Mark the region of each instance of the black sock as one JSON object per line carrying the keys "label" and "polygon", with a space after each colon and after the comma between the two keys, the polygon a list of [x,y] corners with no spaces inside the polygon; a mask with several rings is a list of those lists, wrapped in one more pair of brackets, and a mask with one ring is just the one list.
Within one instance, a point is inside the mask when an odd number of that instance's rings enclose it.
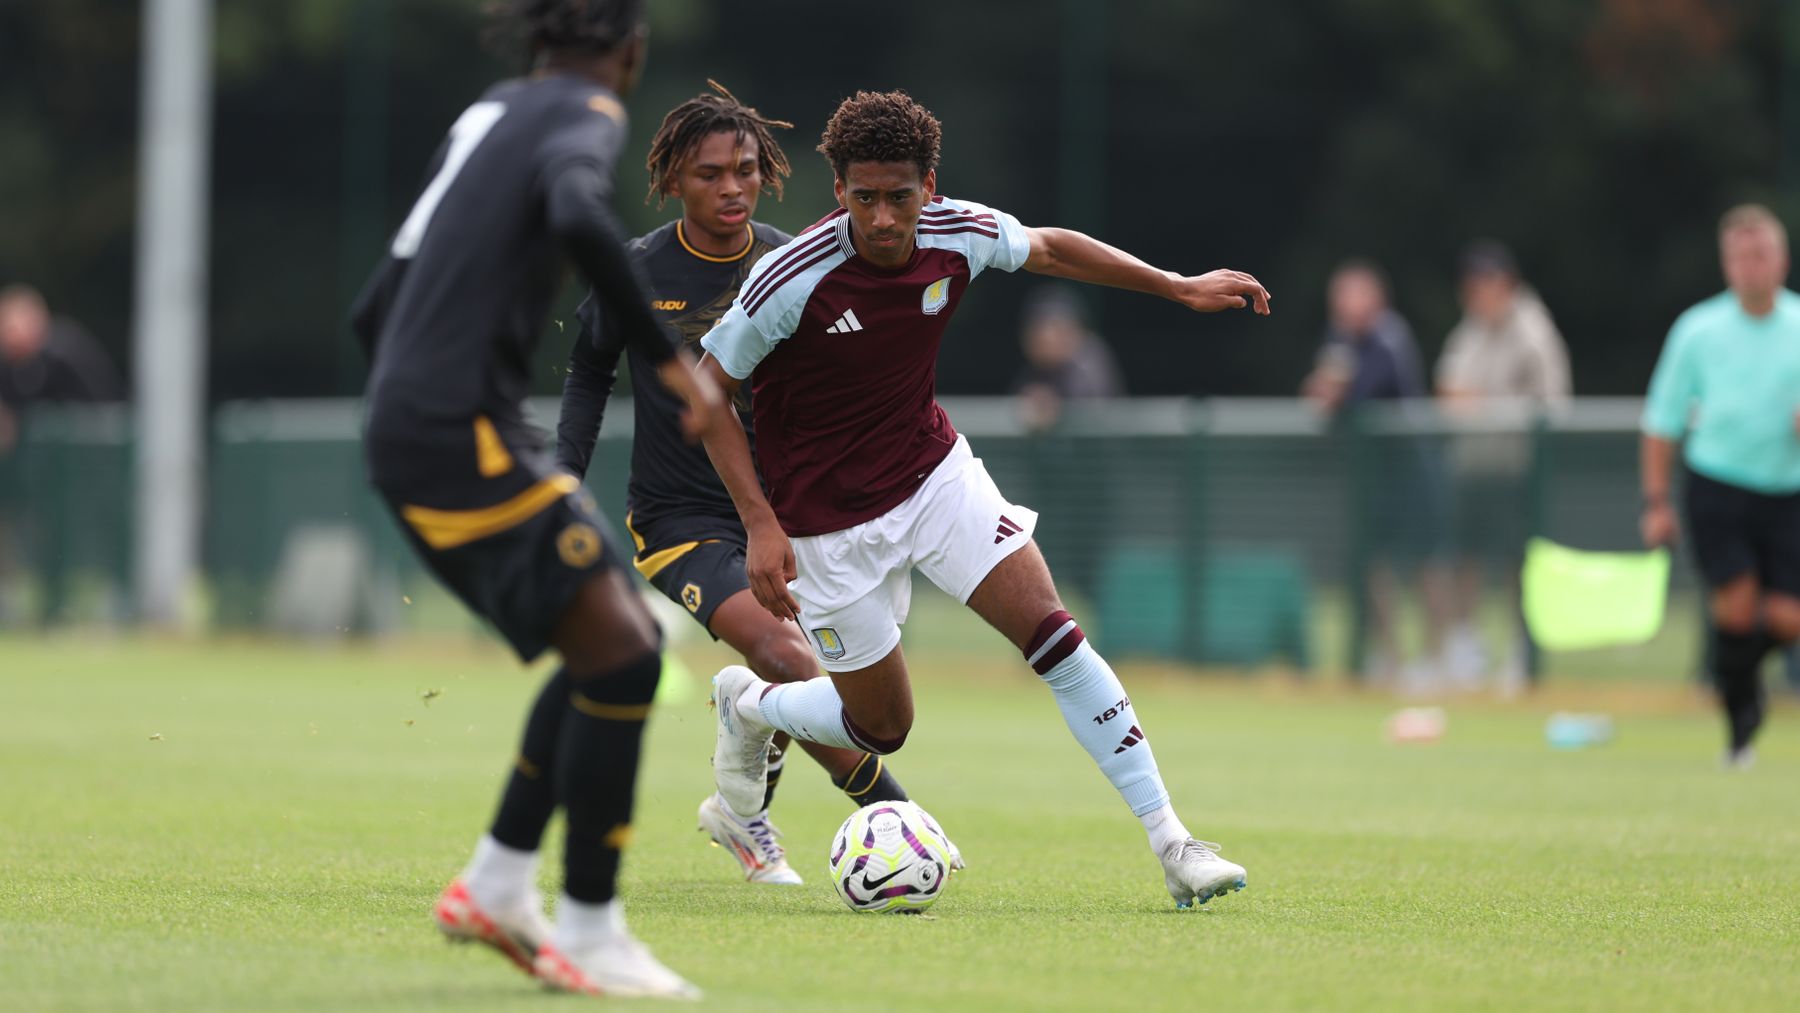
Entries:
{"label": "black sock", "polygon": [[651,652],[610,672],[572,678],[556,754],[554,777],[557,801],[564,807],[567,824],[564,889],[571,898],[585,903],[604,903],[614,898],[621,851],[628,843],[643,730],[660,675],[661,657]]}
{"label": "black sock", "polygon": [[882,757],[872,754],[865,754],[856,766],[842,778],[833,778],[833,783],[847,794],[859,808],[876,802],[887,801],[909,801],[908,795],[886,767]]}
{"label": "black sock", "polygon": [[1749,633],[1714,632],[1714,671],[1715,683],[1727,718],[1732,751],[1738,751],[1749,745],[1764,719],[1765,695],[1761,675],[1762,662],[1773,641],[1760,629]]}
{"label": "black sock", "polygon": [[771,805],[785,765],[785,752],[771,745],[769,749],[769,757],[766,778],[765,797],[763,803],[763,811],[767,812]]}
{"label": "black sock", "polygon": [[544,830],[555,808],[553,780],[554,759],[563,716],[568,709],[570,684],[566,671],[559,668],[544,685],[527,719],[521,746],[490,831],[495,840],[509,847],[526,851],[538,850]]}

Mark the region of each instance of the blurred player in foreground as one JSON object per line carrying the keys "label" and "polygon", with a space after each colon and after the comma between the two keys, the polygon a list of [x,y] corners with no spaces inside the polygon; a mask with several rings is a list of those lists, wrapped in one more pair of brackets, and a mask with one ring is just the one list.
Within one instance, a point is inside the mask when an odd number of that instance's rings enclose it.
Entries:
{"label": "blurred player in foreground", "polygon": [[[636,543],[635,567],[662,593],[685,608],[712,636],[731,645],[764,680],[785,684],[821,674],[803,632],[774,618],[750,593],[745,570],[746,531],[704,450],[685,439],[680,427],[681,402],[653,379],[655,369],[637,349],[627,349],[623,330],[592,296],[577,311],[581,329],[571,351],[558,431],[557,463],[579,477],[586,474],[622,353],[630,361],[635,423],[626,525]],[[681,200],[682,217],[630,242],[628,248],[648,279],[654,311],[693,347],[730,307],[753,264],[792,237],[752,218],[765,186],[779,197],[790,165],[770,129],[792,125],[766,118],[711,81],[714,92],[684,102],[669,113],[652,141],[647,161],[652,195]],[[751,882],[798,884],[802,879],[788,864],[776,830],[764,814],[744,823],[727,818],[710,795],[698,810],[701,828],[737,859]],[[805,742],[803,746],[857,805],[908,798],[879,755]],[[783,733],[772,752],[761,810],[766,814],[780,775],[787,738]],[[740,417],[750,431],[747,397],[739,400]]]}
{"label": "blurred player in foreground", "polygon": [[[650,310],[607,202],[626,123],[621,100],[637,82],[645,54],[642,0],[511,0],[502,15],[528,41],[536,64],[529,77],[496,83],[457,120],[432,164],[430,179],[354,311],[356,331],[372,352],[365,443],[370,476],[418,553],[445,584],[501,632],[525,661],[554,646],[564,662],[537,698],[496,817],[465,872],[444,891],[434,914],[445,935],[492,945],[551,988],[626,996],[697,997],[698,990],[658,962],[627,930],[615,888],[622,849],[628,844],[642,733],[660,673],[660,635],[576,478],[554,467],[523,418],[529,364],[566,260],[572,260],[616,321],[621,336],[689,407],[695,433],[728,410],[716,386],[697,374]],[[545,922],[535,882],[537,849],[547,821],[559,804],[567,817],[563,890],[553,931]]]}
{"label": "blurred player in foreground", "polygon": [[1670,497],[1674,444],[1686,436],[1684,505],[1693,554],[1711,592],[1713,676],[1728,723],[1727,766],[1742,769],[1753,762],[1752,742],[1765,717],[1765,691],[1759,670],[1768,651],[1800,639],[1800,296],[1784,287],[1790,263],[1785,227],[1771,211],[1759,205],[1743,205],[1725,214],[1718,234],[1727,290],[1685,311],[1672,327],[1654,372],[1644,412],[1641,443],[1642,537],[1649,546],[1674,543],[1679,528]]}
{"label": "blurred player in foreground", "polygon": [[833,168],[839,209],[756,266],[730,310],[703,340],[702,373],[732,392],[749,379],[758,434],[756,463],[739,426],[721,425],[706,435],[707,447],[748,529],[748,577],[757,601],[779,618],[802,623],[831,679],[774,685],[735,665],[715,676],[715,778],[725,808],[742,823],[760,818],[767,744],[778,729],[798,739],[885,755],[901,747],[913,723],[913,698],[899,641],[915,567],[1006,635],[1051,688],[1071,730],[1143,823],[1171,894],[1182,907],[1244,885],[1244,870],[1189,836],[1170,804],[1144,733],[1122,686],[1065,609],[1032,537],[1036,514],[1005,499],[934,399],[936,357],[945,327],[972,279],[991,266],[1151,292],[1205,312],[1248,306],[1267,314],[1269,294],[1249,275],[1227,270],[1189,278],[1158,269],[1077,232],[1025,228],[1005,212],[935,194],[941,125],[905,93],[862,93],[839,105],[819,146]]}

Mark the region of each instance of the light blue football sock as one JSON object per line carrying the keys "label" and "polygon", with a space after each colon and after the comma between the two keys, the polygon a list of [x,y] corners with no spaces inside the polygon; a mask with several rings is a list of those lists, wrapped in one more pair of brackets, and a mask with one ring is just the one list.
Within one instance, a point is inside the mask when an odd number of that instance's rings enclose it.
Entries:
{"label": "light blue football sock", "polygon": [[[754,703],[756,710],[767,724],[802,741],[868,752],[872,751],[854,741],[846,727],[842,701],[831,679],[820,677],[801,682],[776,685]],[[740,701],[739,712],[747,710],[746,701]],[[752,687],[752,692],[761,692],[761,683]]]}
{"label": "light blue football sock", "polygon": [[[1137,816],[1147,816],[1169,805],[1169,798],[1146,737],[1120,681],[1102,657],[1090,646],[1071,618],[1062,633],[1053,636],[1035,653],[1034,667],[1041,667],[1040,676],[1051,689],[1069,729]],[[1068,640],[1079,637],[1072,649],[1067,649]]]}

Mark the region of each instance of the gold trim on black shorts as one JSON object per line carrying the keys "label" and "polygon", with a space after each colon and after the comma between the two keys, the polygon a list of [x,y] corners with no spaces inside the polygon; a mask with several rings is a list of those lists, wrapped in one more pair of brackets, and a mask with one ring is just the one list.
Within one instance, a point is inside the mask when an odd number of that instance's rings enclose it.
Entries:
{"label": "gold trim on black shorts", "polygon": [[410,505],[402,506],[402,516],[428,546],[435,550],[451,549],[507,530],[530,519],[580,487],[580,481],[568,473],[559,473],[543,479],[506,501],[489,507],[467,510],[442,510]]}

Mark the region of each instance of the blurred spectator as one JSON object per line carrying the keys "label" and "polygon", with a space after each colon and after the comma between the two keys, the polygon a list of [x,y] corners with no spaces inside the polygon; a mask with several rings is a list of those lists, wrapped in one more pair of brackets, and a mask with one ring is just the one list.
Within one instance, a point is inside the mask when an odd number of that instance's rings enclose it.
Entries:
{"label": "blurred spectator", "polygon": [[119,400],[123,389],[119,374],[99,343],[81,326],[68,318],[52,316],[40,292],[28,286],[15,284],[0,291],[0,413],[0,438],[13,433],[17,415],[32,402],[95,401]]}
{"label": "blurred spectator", "polygon": [[1015,384],[1020,414],[1028,428],[1038,432],[1052,427],[1061,416],[1063,402],[1073,399],[1116,397],[1125,394],[1116,364],[1104,341],[1089,328],[1078,300],[1066,288],[1044,287],[1035,292],[1025,306],[1022,347],[1028,363]]}
{"label": "blurred spectator", "polygon": [[1339,266],[1328,280],[1328,327],[1317,365],[1303,384],[1303,393],[1322,410],[1335,416],[1342,407],[1373,400],[1426,397],[1419,354],[1409,325],[1389,306],[1386,280],[1375,264],[1353,259]]}
{"label": "blurred spectator", "polygon": [[21,540],[27,538],[17,518],[17,504],[24,493],[21,477],[6,467],[6,460],[18,441],[26,412],[34,402],[117,400],[123,391],[117,371],[99,345],[78,323],[51,315],[43,297],[30,286],[14,285],[0,290],[0,625],[16,610],[11,601],[17,595],[12,583]]}
{"label": "blurred spectator", "polygon": [[1446,641],[1446,664],[1452,679],[1473,685],[1488,673],[1488,653],[1478,633],[1476,623],[1484,568],[1498,568],[1513,606],[1514,646],[1498,672],[1502,688],[1515,688],[1532,674],[1531,648],[1517,612],[1519,571],[1531,519],[1529,472],[1532,452],[1531,426],[1539,413],[1566,405],[1572,396],[1567,348],[1544,303],[1521,276],[1512,252],[1498,242],[1482,239],[1465,250],[1460,267],[1460,295],[1465,315],[1449,336],[1436,372],[1438,394],[1446,412],[1472,428],[1499,431],[1463,432],[1452,441],[1451,458],[1456,500],[1456,543],[1460,557],[1453,601],[1453,624]]}
{"label": "blurred spectator", "polygon": [[[1368,577],[1370,649],[1363,661],[1363,677],[1417,689],[1434,681],[1434,662],[1421,659],[1405,666],[1397,632],[1401,575],[1417,578],[1424,625],[1424,659],[1436,659],[1441,655],[1448,603],[1448,578],[1438,557],[1442,547],[1443,493],[1432,445],[1420,437],[1402,434],[1374,437],[1376,476],[1355,476],[1357,526],[1371,546]],[[1365,260],[1349,260],[1337,267],[1327,283],[1328,325],[1315,368],[1302,383],[1302,394],[1336,424],[1373,402],[1395,403],[1428,397],[1418,350],[1409,325],[1390,305],[1386,280],[1379,268]]]}

